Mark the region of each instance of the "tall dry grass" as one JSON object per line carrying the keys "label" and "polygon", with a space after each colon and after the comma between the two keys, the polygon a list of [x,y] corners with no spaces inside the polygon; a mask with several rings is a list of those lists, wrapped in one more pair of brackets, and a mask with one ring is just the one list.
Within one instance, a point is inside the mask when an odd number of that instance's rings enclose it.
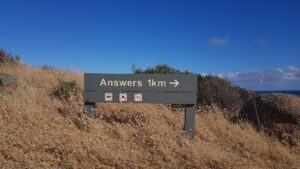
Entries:
{"label": "tall dry grass", "polygon": [[0,168],[127,168],[263,168],[300,168],[300,155],[297,147],[292,148],[285,146],[261,133],[257,132],[251,125],[245,123],[239,124],[233,124],[227,121],[219,111],[200,113],[196,114],[196,134],[194,139],[187,138],[182,130],[183,122],[183,113],[171,110],[163,105],[139,104],[97,104],[97,115],[95,119],[89,119],[82,114],[83,104],[82,98],[78,100],[62,101],[50,94],[63,80],[76,80],[82,88],[83,80],[83,73],[76,73],[62,70],[42,69],[20,65],[18,66],[1,66],[0,72],[12,75],[19,79],[18,86],[10,95],[0,93]]}

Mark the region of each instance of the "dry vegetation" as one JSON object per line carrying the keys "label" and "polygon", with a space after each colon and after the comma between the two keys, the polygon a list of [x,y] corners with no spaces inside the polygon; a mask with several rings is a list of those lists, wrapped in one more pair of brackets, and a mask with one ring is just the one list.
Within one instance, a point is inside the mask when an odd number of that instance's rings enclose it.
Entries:
{"label": "dry vegetation", "polygon": [[51,94],[62,81],[70,81],[75,80],[82,88],[83,80],[83,74],[59,70],[34,68],[23,65],[9,66],[1,65],[0,72],[18,77],[18,84],[9,95],[0,92],[0,168],[127,168],[259,168],[300,168],[300,152],[299,147],[288,147],[270,138],[263,133],[259,133],[250,125],[246,123],[233,124],[226,120],[218,110],[196,114],[196,134],[194,139],[187,138],[182,130],[183,122],[183,113],[174,111],[162,105],[138,104],[97,104],[98,113],[95,119],[86,118],[82,113],[83,107],[82,99],[61,100]]}

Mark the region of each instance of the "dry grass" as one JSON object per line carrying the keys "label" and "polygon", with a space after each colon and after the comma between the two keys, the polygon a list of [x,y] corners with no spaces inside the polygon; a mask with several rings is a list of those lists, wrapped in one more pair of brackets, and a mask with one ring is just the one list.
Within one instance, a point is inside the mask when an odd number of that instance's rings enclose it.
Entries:
{"label": "dry grass", "polygon": [[0,66],[0,72],[12,75],[19,79],[19,85],[11,95],[0,94],[0,168],[126,168],[258,168],[300,168],[300,155],[299,147],[289,148],[257,131],[248,124],[231,124],[219,112],[199,113],[196,117],[196,134],[194,139],[187,138],[182,130],[183,122],[183,113],[174,111],[162,105],[139,104],[97,104],[98,113],[96,119],[88,119],[82,113],[83,106],[82,98],[78,101],[62,101],[50,95],[53,90],[62,80],[76,80],[82,87],[83,79],[82,73],[34,68],[23,65],[13,67]]}

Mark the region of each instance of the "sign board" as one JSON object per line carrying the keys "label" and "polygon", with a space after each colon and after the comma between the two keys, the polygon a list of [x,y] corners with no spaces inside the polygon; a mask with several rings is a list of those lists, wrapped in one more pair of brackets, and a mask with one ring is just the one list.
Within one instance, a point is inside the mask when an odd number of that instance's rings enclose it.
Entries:
{"label": "sign board", "polygon": [[106,74],[84,73],[84,87],[85,111],[87,115],[92,117],[95,113],[90,109],[94,107],[97,102],[103,103],[107,102],[122,103],[147,103],[170,104],[182,104],[186,105],[185,112],[185,130],[187,130],[189,134],[193,135],[197,96],[197,75],[179,74]]}

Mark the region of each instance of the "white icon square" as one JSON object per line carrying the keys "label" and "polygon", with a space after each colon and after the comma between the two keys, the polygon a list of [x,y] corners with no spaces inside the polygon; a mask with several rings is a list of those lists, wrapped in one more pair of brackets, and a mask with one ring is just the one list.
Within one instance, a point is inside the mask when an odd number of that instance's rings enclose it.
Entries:
{"label": "white icon square", "polygon": [[119,101],[122,102],[127,102],[127,93],[120,93],[119,97]]}
{"label": "white icon square", "polygon": [[106,102],[110,102],[113,101],[113,94],[111,93],[105,93],[105,100]]}
{"label": "white icon square", "polygon": [[137,102],[142,102],[142,94],[140,93],[135,93],[134,96],[134,101]]}

